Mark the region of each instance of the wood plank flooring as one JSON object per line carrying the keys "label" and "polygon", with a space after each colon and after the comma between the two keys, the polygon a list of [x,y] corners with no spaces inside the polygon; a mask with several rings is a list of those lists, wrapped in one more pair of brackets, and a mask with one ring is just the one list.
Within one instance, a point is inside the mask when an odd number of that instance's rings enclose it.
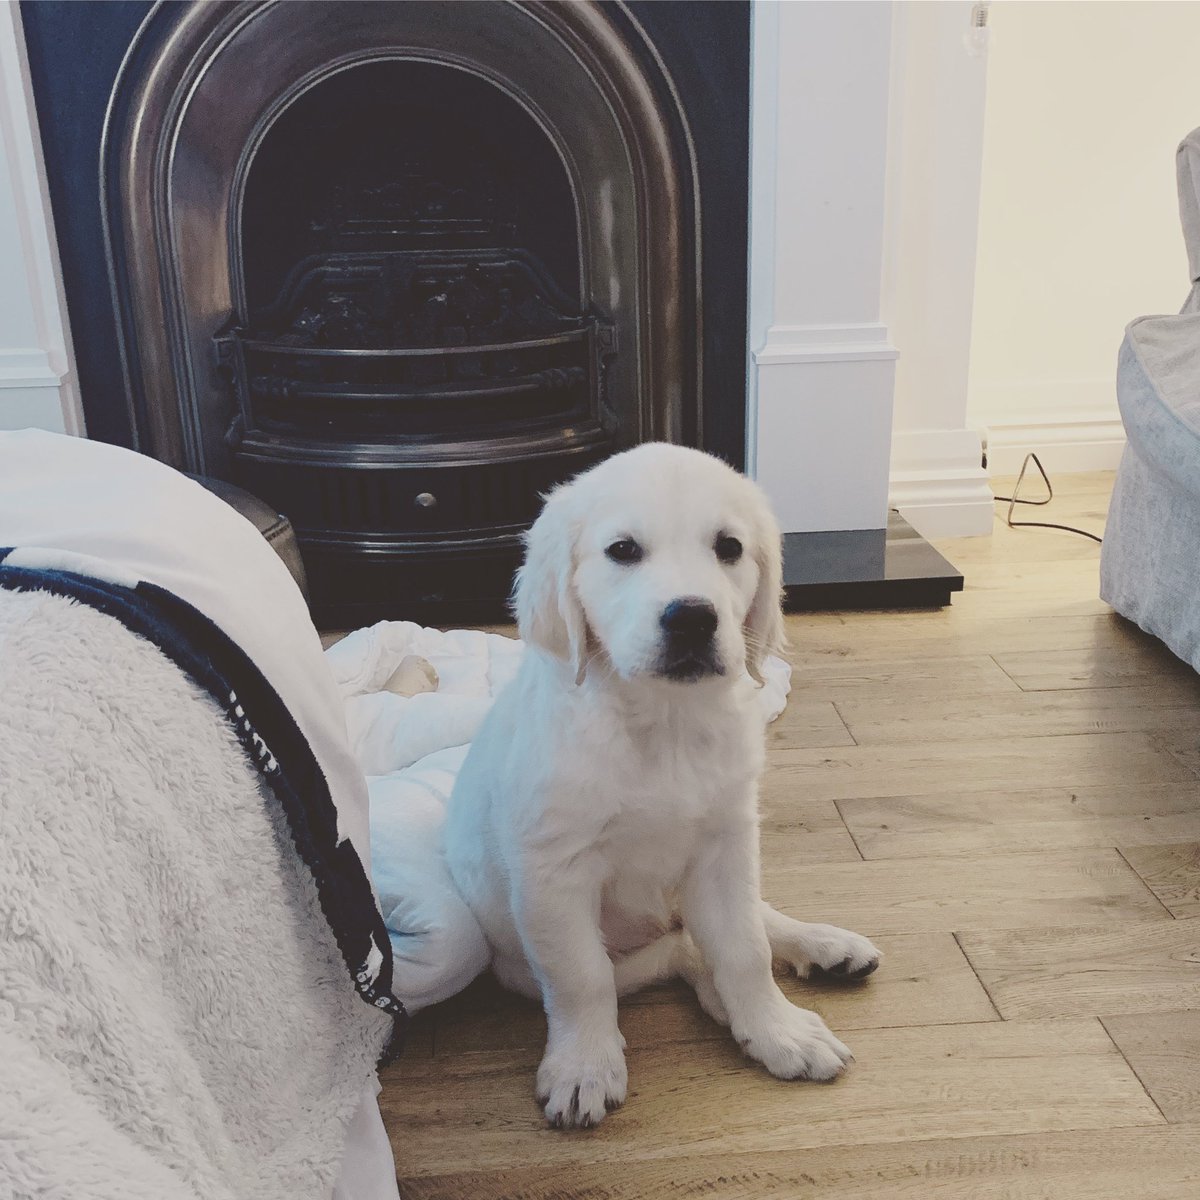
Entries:
{"label": "wood plank flooring", "polygon": [[[1200,1182],[1200,680],[1159,645],[1109,612],[1097,595],[1098,546],[1065,532],[1003,528],[993,537],[939,545],[966,574],[966,591],[938,612],[810,614],[788,618],[794,676],[790,706],[768,732],[769,768],[763,783],[763,890],[782,910],[851,926],[878,940],[885,961],[872,981],[845,989],[782,980],[792,1000],[818,1010],[855,1050],[856,1063],[836,1085],[781,1084],[747,1061],[682,986],[651,990],[621,1004],[630,1068],[630,1099],[596,1131],[564,1134],[545,1129],[532,1095],[545,1024],[537,1005],[506,995],[488,978],[418,1019],[407,1055],[384,1072],[381,1102],[405,1199],[640,1200],[644,1198],[902,1200],[1195,1200]],[[1048,518],[1101,531],[1111,475],[1061,477]]]}

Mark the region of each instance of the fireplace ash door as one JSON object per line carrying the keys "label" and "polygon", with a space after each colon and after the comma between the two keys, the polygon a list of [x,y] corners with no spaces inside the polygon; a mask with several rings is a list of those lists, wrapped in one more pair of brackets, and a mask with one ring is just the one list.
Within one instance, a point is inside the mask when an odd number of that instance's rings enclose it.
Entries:
{"label": "fireplace ash door", "polygon": [[674,90],[621,7],[469,0],[457,3],[279,3],[168,5],[151,13],[118,83],[106,133],[112,263],[141,448],[175,465],[234,481],[289,514],[302,539],[318,622],[343,626],[381,617],[451,620],[497,612],[543,492],[608,454],[653,437],[699,445],[699,342],[693,166],[681,114],[669,108]]}

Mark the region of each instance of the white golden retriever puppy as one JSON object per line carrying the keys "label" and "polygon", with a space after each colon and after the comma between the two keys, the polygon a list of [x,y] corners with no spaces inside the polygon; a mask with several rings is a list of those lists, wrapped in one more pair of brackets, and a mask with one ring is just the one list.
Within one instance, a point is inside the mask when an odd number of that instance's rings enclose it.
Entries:
{"label": "white golden retriever puppy", "polygon": [[647,444],[613,457],[553,492],[529,534],[514,607],[528,649],[515,680],[501,693],[467,756],[449,805],[445,844],[453,877],[491,942],[494,972],[505,986],[544,1002],[549,1040],[536,1080],[547,1120],[558,1127],[594,1125],[625,1099],[627,1082],[617,997],[678,975],[690,981],[707,1013],[729,1028],[743,1050],[780,1078],[829,1080],[841,1073],[851,1054],[815,1013],[791,1005],[772,977],[773,956],[806,976],[813,968],[855,979],[874,971],[879,952],[859,934],[784,917],[760,900],[757,782],[764,760],[762,717],[752,689],[764,656],[782,644],[780,533],[763,495],[754,484],[715,458],[676,445]]}

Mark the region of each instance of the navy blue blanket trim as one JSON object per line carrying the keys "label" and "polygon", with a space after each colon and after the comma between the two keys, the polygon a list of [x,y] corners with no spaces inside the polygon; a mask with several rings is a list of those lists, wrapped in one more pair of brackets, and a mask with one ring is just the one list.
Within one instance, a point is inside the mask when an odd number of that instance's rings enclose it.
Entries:
{"label": "navy blue blanket trim", "polygon": [[175,665],[212,696],[225,713],[245,751],[282,807],[297,851],[313,875],[321,906],[360,998],[393,1017],[393,1033],[382,1061],[391,1061],[401,1051],[408,1013],[392,992],[393,964],[391,944],[362,862],[348,839],[338,843],[336,810],[324,774],[286,706],[247,654],[208,618],[176,595],[143,580],[133,589],[69,572],[5,566],[8,549],[0,549],[0,587],[21,591],[43,591],[72,598],[118,620],[136,634],[155,644]]}

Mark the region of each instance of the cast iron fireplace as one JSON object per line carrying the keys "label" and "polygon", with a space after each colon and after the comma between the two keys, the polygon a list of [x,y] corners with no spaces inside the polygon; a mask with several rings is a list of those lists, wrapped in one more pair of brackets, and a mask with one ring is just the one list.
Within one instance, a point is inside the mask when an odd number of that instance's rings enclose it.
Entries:
{"label": "cast iron fireplace", "polygon": [[350,624],[377,616],[460,617],[502,599],[542,492],[598,459],[649,438],[703,445],[698,189],[691,137],[672,82],[640,26],[623,6],[519,0],[411,0],[395,3],[271,1],[169,5],[152,13],[156,37],[138,36],[115,87],[103,149],[110,261],[134,428],[140,448],[181,468],[234,481],[288,513],[300,534],[319,620]]}
{"label": "cast iron fireplace", "polygon": [[[321,624],[328,629],[405,616],[437,625],[501,617],[523,533],[549,486],[613,451],[652,437],[701,446],[739,467],[745,465],[750,12],[748,0],[115,0],[20,0],[88,436],[141,450],[183,469],[246,484],[296,519]],[[784,592],[791,607],[945,603],[962,578],[917,537],[875,530],[787,535]]]}

